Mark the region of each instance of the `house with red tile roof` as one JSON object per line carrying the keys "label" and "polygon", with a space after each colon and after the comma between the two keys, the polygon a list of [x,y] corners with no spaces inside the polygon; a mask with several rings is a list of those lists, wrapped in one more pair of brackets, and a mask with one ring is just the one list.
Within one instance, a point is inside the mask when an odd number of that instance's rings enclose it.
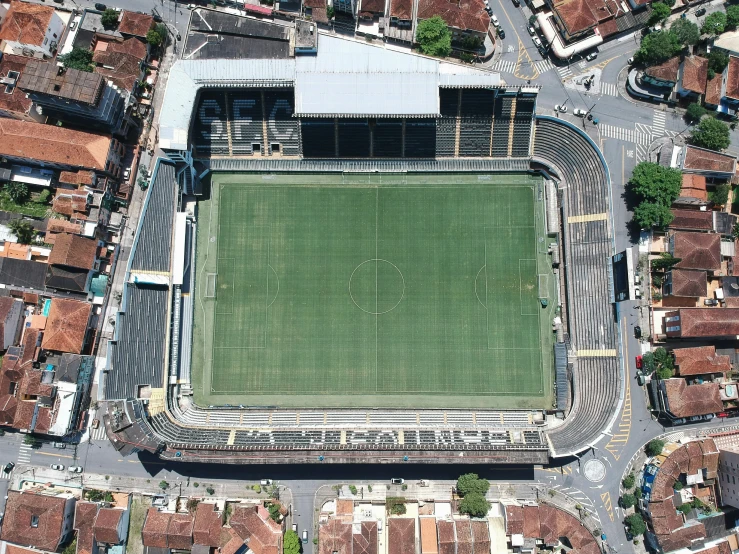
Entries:
{"label": "house with red tile roof", "polygon": [[534,546],[539,541],[549,548],[554,548],[561,546],[560,537],[566,537],[574,551],[580,554],[600,554],[600,548],[596,539],[578,518],[568,512],[541,502],[539,505],[518,506],[514,505],[506,505],[504,515],[509,548],[522,547],[526,544]]}
{"label": "house with red tile roof", "polygon": [[418,0],[417,17],[418,22],[438,15],[447,23],[452,35],[452,41],[461,42],[468,36],[475,36],[484,40],[486,34],[490,25],[490,17],[485,10],[484,0]]}
{"label": "house with red tile roof", "polygon": [[415,532],[415,519],[404,517],[392,517],[387,519],[387,532],[388,554],[415,554],[415,543],[416,539]]}
{"label": "house with red tile roof", "polygon": [[699,103],[702,97],[706,92],[708,69],[708,59],[698,56],[686,56],[682,63],[680,73],[680,80],[677,91],[680,96],[691,98]]}
{"label": "house with red tile roof", "polygon": [[688,385],[685,379],[672,378],[659,381],[659,386],[662,392],[660,406],[663,412],[674,418],[685,418],[718,413],[724,410],[719,384],[716,382]]}
{"label": "house with red tile roof", "polygon": [[687,205],[702,206],[708,204],[708,195],[706,187],[706,176],[694,173],[683,173],[682,178],[682,182],[680,194],[674,204],[679,205]]}
{"label": "house with red tile roof", "polygon": [[739,336],[739,308],[725,307],[727,308],[681,308],[676,311],[669,311],[664,314],[663,330],[667,338],[686,338],[735,337]]}
{"label": "house with red tile roof", "polygon": [[586,37],[593,34],[596,29],[603,28],[607,34],[613,34],[617,29],[613,29],[616,15],[624,11],[616,0],[549,0],[548,3],[552,9],[555,27],[565,43],[569,43],[581,40]]}
{"label": "house with red tile roof", "polygon": [[46,286],[50,288],[76,292],[88,292],[92,277],[98,266],[98,260],[99,240],[69,233],[60,233],[55,238],[53,248],[49,257],[49,264],[46,281]]}
{"label": "house with red tile roof", "polygon": [[145,40],[148,32],[154,28],[155,24],[153,16],[141,13],[123,10],[121,14],[117,29],[119,33],[125,37],[134,37]]}
{"label": "house with red tile roof", "polygon": [[676,231],[670,234],[668,238],[668,250],[671,255],[680,260],[674,267],[681,269],[695,269],[715,272],[721,270],[721,236],[717,234]]}
{"label": "house with red tile roof", "polygon": [[677,375],[683,377],[697,375],[713,375],[724,376],[731,372],[732,366],[728,355],[720,355],[716,354],[715,345],[708,346],[677,348],[672,351]]}
{"label": "house with red tile roof", "polygon": [[41,58],[50,58],[56,53],[64,31],[64,23],[53,7],[35,3],[24,2],[20,0],[11,0],[9,8],[0,26],[0,49],[5,54],[13,54],[21,56]]}
{"label": "house with red tile roof", "polygon": [[709,231],[713,230],[714,223],[713,218],[713,212],[707,210],[687,209],[677,209],[673,208],[672,211],[674,217],[668,226],[669,229],[692,231]]}
{"label": "house with red tile roof", "polygon": [[193,527],[193,543],[196,545],[201,545],[213,548],[220,546],[221,533],[223,520],[223,516],[217,510],[216,504],[202,502],[199,503],[195,512]]}
{"label": "house with red tile roof", "polygon": [[701,270],[679,269],[675,268],[666,273],[663,288],[663,292],[665,296],[689,297],[693,298],[704,297],[707,295],[707,272]]}
{"label": "house with red tile roof", "polygon": [[41,345],[43,349],[57,352],[79,354],[84,350],[92,307],[90,303],[77,300],[56,297],[52,299],[49,313]]}
{"label": "house with red tile roof", "polygon": [[7,83],[2,94],[0,94],[0,117],[36,122],[45,123],[47,117],[31,109],[33,101],[27,97],[24,91],[17,87],[18,82],[31,58],[10,54],[4,54],[0,60],[0,77]]}
{"label": "house with red tile roof", "polygon": [[104,549],[106,546],[121,545],[126,543],[130,513],[127,507],[117,507],[103,508],[96,502],[79,501],[76,506],[75,512],[74,527],[77,532],[77,549],[76,554],[93,554]]}
{"label": "house with red tile roof", "polygon": [[145,74],[145,62],[148,56],[148,49],[139,39],[131,37],[120,40],[108,40],[98,39],[95,44],[93,56],[94,72],[99,74],[111,81],[122,90],[128,91],[130,93],[135,92],[136,83],[142,81]]}
{"label": "house with red tile roof", "polygon": [[691,145],[687,145],[681,152],[678,161],[683,172],[703,175],[709,178],[724,179],[732,179],[736,170],[736,157],[732,155],[701,148]]}
{"label": "house with red tile roof", "polygon": [[24,546],[29,546],[42,550],[54,552],[72,537],[76,499],[71,493],[65,493],[57,495],[45,494],[41,491],[22,491],[9,490],[5,508],[5,515],[0,536],[0,540]]}

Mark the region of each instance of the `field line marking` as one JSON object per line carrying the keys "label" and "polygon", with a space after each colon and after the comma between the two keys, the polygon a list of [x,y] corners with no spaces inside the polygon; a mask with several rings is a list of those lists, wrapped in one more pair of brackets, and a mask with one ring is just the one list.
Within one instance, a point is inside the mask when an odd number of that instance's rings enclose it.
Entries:
{"label": "field line marking", "polygon": [[376,190],[376,213],[375,252],[376,283],[375,292],[376,301],[375,312],[375,328],[376,332],[375,351],[375,392],[378,392],[379,373],[378,362],[378,326],[379,322],[378,305],[378,240],[379,210],[379,186]]}
{"label": "field line marking", "polygon": [[487,310],[487,306],[485,306],[480,298],[478,293],[477,290],[477,281],[480,275],[485,268],[485,265],[483,265],[478,272],[475,278],[474,288],[475,292],[475,294],[479,303]]}

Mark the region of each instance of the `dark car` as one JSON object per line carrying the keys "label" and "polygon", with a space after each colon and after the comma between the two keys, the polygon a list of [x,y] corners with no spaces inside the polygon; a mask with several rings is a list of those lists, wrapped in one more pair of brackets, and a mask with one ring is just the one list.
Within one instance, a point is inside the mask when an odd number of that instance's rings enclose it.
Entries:
{"label": "dark car", "polygon": [[706,9],[705,7],[701,7],[696,10],[695,13],[696,16],[702,16],[706,14]]}
{"label": "dark car", "polygon": [[515,7],[519,7],[520,5],[520,1],[518,0],[512,0],[512,2]]}
{"label": "dark car", "polygon": [[497,31],[498,36],[502,39],[505,39],[506,33],[505,35],[505,31],[501,28],[498,28]]}
{"label": "dark car", "polygon": [[99,3],[95,3],[95,9],[100,11],[104,11],[108,8],[107,7],[105,4]]}
{"label": "dark car", "polygon": [[8,462],[4,467],[4,472],[6,473],[10,473],[15,466],[15,463],[11,462]]}
{"label": "dark car", "polygon": [[634,329],[634,334],[635,338],[639,339],[642,335],[642,331],[640,326],[635,326]]}

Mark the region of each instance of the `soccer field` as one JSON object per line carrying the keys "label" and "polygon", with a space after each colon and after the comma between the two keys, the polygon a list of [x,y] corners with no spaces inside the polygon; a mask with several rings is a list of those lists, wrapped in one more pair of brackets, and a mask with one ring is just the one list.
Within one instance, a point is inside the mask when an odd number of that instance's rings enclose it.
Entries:
{"label": "soccer field", "polygon": [[[521,408],[550,407],[552,397],[551,324],[557,292],[546,249],[551,241],[544,233],[542,181],[527,175],[466,176],[452,175],[357,177],[350,182],[340,176],[215,174],[212,179],[210,197],[198,205],[195,324],[192,372],[197,403],[204,405],[236,404],[305,407],[470,407]],[[539,299],[548,298],[550,307],[543,308]]]}

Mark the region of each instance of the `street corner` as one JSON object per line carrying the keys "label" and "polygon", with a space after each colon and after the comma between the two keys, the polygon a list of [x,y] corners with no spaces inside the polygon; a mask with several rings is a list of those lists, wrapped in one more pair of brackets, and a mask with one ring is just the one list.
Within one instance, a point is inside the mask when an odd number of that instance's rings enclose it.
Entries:
{"label": "street corner", "polygon": [[601,94],[601,79],[603,70],[597,67],[592,67],[579,74],[566,78],[563,82],[565,88],[583,93],[594,94]]}

